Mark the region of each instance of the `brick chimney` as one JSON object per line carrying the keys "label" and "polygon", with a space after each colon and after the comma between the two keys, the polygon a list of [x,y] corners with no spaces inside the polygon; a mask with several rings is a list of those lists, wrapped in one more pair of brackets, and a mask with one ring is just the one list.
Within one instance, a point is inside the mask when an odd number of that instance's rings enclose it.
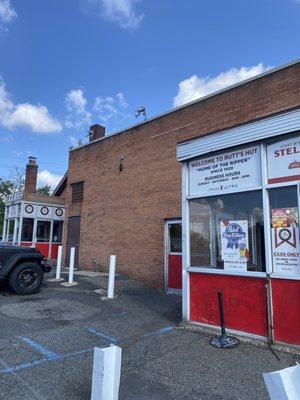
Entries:
{"label": "brick chimney", "polygon": [[26,193],[36,193],[37,177],[38,166],[36,163],[36,158],[32,156],[30,156],[28,160],[28,162],[26,166],[25,179],[25,189],[24,189]]}
{"label": "brick chimney", "polygon": [[92,142],[105,136],[105,127],[102,126],[98,124],[93,124],[95,125],[90,126],[89,135],[89,142]]}

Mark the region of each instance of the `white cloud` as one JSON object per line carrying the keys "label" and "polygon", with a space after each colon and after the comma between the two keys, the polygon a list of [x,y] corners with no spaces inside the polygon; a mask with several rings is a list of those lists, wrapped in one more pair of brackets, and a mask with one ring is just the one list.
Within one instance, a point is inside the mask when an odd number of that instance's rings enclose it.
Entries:
{"label": "white cloud", "polygon": [[232,68],[214,77],[198,77],[196,74],[178,84],[178,94],[173,98],[173,107],[177,107],[215,92],[237,83],[262,73],[272,68],[268,66],[265,67],[261,62],[258,65],[250,67]]}
{"label": "white cloud", "polygon": [[50,186],[53,191],[62,178],[62,176],[55,174],[53,174],[47,170],[42,170],[42,171],[38,173],[37,183],[38,187],[48,185]]}
{"label": "white cloud", "polygon": [[87,4],[91,11],[101,16],[105,20],[117,23],[121,27],[125,29],[131,29],[133,30],[137,28],[143,20],[144,16],[143,14],[137,12],[136,8],[136,4],[140,2],[140,0],[87,0]]}
{"label": "white cloud", "polygon": [[89,125],[91,122],[91,118],[92,118],[91,114],[87,109],[87,101],[85,97],[82,89],[73,89],[68,92],[65,99],[65,103],[68,113],[65,124],[66,124],[66,127],[71,128],[79,129],[86,125]]}
{"label": "white cloud", "polygon": [[11,5],[11,4],[10,0],[0,0],[0,30],[2,29],[6,29],[3,27],[17,17],[16,11],[14,9]]}
{"label": "white cloud", "polygon": [[[123,93],[119,92],[114,96],[104,96],[106,97],[98,96],[93,101],[93,106],[89,108],[87,100],[82,89],[72,89],[67,94],[65,98],[65,104],[67,111],[65,122],[66,128],[81,130],[84,128],[88,129],[89,125],[91,125],[92,121],[106,124],[110,122],[117,125],[129,117],[128,113],[124,112],[128,105],[127,101]],[[78,145],[76,136],[73,135],[68,137],[72,146]]]}
{"label": "white cloud", "polygon": [[19,128],[27,129],[37,133],[44,133],[57,132],[61,131],[62,127],[59,121],[51,116],[46,106],[40,105],[34,105],[27,103],[21,103],[17,104],[13,103],[9,94],[6,90],[4,82],[0,78],[0,124],[7,129],[12,130]]}
{"label": "white cloud", "polygon": [[112,120],[116,122],[116,121],[120,122],[128,117],[128,114],[124,113],[123,109],[129,106],[122,92],[118,92],[115,98],[110,96],[103,97],[101,96],[97,97],[94,102],[93,109],[96,118],[100,119],[101,122],[105,123]]}
{"label": "white cloud", "polygon": [[129,107],[128,106],[128,104],[125,98],[123,93],[122,92],[118,92],[116,96],[117,97],[119,101],[121,106],[125,108]]}

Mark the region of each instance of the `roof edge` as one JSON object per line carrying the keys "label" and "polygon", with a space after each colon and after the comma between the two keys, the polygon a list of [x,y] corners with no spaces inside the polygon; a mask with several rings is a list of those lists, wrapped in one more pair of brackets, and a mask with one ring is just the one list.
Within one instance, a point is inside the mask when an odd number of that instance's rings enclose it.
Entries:
{"label": "roof edge", "polygon": [[51,195],[51,197],[57,197],[56,195],[59,190],[65,182],[67,180],[68,174],[68,169],[63,176],[58,184],[53,191]]}
{"label": "roof edge", "polygon": [[271,68],[271,69],[260,74],[244,80],[232,85],[226,87],[217,91],[177,107],[165,112],[156,115],[144,121],[127,127],[123,129],[112,133],[96,140],[71,149],[70,148],[70,152],[72,152],[91,145],[107,139],[132,129],[136,127],[141,126],[150,122],[188,107],[197,103],[199,103],[215,96],[217,96],[223,93],[231,90],[248,83],[259,79],[272,74],[289,67],[300,63],[300,58],[284,64],[278,67]]}

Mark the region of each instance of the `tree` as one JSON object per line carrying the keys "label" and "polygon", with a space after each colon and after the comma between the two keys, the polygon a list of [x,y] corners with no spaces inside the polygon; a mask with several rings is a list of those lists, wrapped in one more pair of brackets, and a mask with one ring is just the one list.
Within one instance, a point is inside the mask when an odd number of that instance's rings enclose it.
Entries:
{"label": "tree", "polygon": [[36,191],[37,194],[42,195],[50,195],[51,193],[51,189],[50,185],[45,184],[44,186],[39,187]]}
{"label": "tree", "polygon": [[16,192],[20,191],[24,189],[25,181],[25,171],[23,168],[15,167],[17,166],[10,168],[10,174],[8,179],[11,183],[13,185],[13,189],[12,192]]}

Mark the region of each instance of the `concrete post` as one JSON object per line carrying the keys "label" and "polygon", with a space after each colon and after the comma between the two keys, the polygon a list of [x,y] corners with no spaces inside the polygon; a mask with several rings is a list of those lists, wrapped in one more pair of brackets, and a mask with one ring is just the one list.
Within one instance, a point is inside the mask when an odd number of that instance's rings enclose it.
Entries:
{"label": "concrete post", "polygon": [[75,247],[71,247],[70,252],[70,259],[69,272],[69,276],[68,283],[71,284],[73,283],[74,270],[75,258]]}
{"label": "concrete post", "polygon": [[119,346],[111,345],[110,347],[102,349],[95,347],[94,352],[93,372],[92,385],[91,400],[118,400],[119,394],[119,390],[121,370],[121,362],[122,350]]}
{"label": "concrete post", "polygon": [[107,298],[109,299],[113,299],[114,297],[114,291],[115,277],[116,259],[116,255],[111,255],[110,257],[109,272],[108,289]]}
{"label": "concrete post", "polygon": [[56,280],[60,280],[61,271],[61,267],[62,253],[63,247],[61,246],[59,246],[58,249],[57,263],[56,270]]}

